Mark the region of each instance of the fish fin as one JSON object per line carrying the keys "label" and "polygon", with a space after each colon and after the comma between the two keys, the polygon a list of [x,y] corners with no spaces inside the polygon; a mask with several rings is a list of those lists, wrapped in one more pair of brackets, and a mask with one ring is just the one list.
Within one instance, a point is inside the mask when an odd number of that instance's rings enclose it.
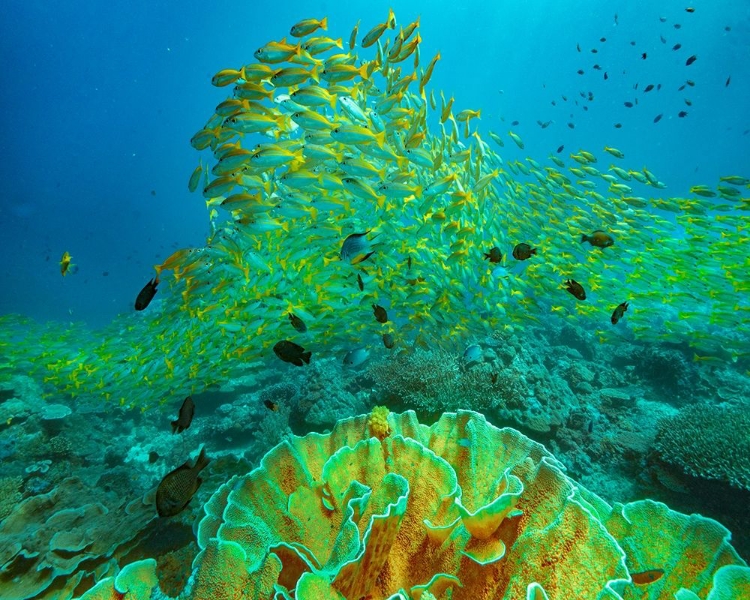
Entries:
{"label": "fish fin", "polygon": [[171,421],[172,433],[173,434],[177,433],[178,432],[177,430],[179,429],[178,420],[173,420],[175,421]]}
{"label": "fish fin", "polygon": [[302,353],[301,356],[302,362],[303,360],[305,364],[309,364],[310,363],[311,355],[311,351],[307,351]]}
{"label": "fish fin", "polygon": [[205,446],[203,446],[197,459],[194,467],[199,471],[206,467],[209,464],[210,460],[206,455]]}

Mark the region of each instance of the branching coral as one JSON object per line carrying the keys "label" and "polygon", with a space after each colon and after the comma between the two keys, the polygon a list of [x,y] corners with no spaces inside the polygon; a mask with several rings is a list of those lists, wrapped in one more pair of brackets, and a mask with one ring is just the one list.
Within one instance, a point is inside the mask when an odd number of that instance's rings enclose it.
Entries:
{"label": "branching coral", "polygon": [[[486,410],[493,406],[509,404],[513,405],[522,404],[526,390],[512,371],[493,372],[488,365],[465,367],[458,355],[441,349],[429,350],[417,349],[413,352],[399,354],[387,360],[372,364],[367,373],[386,392],[402,399],[407,406],[434,413],[466,407],[478,410]],[[458,398],[462,401],[460,407],[456,403]]]}
{"label": "branching coral", "polygon": [[722,407],[708,404],[688,406],[675,415],[661,420],[655,446],[662,460],[679,468],[685,473],[699,478],[722,481],[741,489],[750,490],[750,406]]}

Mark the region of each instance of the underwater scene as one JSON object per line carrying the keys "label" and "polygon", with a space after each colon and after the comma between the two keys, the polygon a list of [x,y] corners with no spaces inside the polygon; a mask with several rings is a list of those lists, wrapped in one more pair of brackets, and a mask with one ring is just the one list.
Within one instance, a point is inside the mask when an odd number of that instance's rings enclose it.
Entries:
{"label": "underwater scene", "polygon": [[1,228],[5,258],[0,269],[0,600],[113,600],[750,599],[750,4],[741,0],[451,3],[297,2],[51,2],[10,0],[0,7],[3,63]]}

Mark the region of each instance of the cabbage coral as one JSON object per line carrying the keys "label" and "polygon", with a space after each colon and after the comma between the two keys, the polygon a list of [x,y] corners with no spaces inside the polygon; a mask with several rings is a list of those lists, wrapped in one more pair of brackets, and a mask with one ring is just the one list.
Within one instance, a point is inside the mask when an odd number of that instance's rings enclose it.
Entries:
{"label": "cabbage coral", "polygon": [[[390,433],[381,439],[371,436],[369,415],[340,421],[330,434],[310,434],[283,442],[267,454],[255,471],[229,479],[207,503],[197,532],[200,549],[191,581],[179,598],[197,600],[246,598],[345,599],[411,598],[532,599],[557,598],[671,598],[674,594],[706,596],[709,592],[746,590],[750,572],[728,542],[729,532],[714,521],[695,515],[688,517],[650,500],[612,507],[568,478],[559,462],[541,446],[512,429],[497,429],[476,412],[445,413],[432,427],[419,424],[413,412],[387,415]],[[652,569],[663,572],[656,582],[635,586],[632,575]],[[88,600],[106,597],[116,580],[109,580],[82,597]],[[154,567],[144,565],[145,578],[153,577]],[[126,598],[149,598],[148,592]],[[728,574],[721,567],[739,569]]]}

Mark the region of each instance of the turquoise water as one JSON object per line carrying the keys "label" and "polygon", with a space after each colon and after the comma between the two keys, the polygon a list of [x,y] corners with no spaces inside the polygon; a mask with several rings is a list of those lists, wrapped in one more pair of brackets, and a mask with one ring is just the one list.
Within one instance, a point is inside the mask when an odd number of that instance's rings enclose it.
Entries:
{"label": "turquoise water", "polygon": [[[420,17],[420,66],[441,52],[429,85],[439,97],[427,120],[428,135],[439,136],[440,90],[455,100],[453,111],[482,110],[469,126],[492,148],[493,158],[476,159],[480,175],[495,174],[478,213],[465,213],[459,226],[474,228],[455,248],[437,229],[408,228],[422,216],[431,228],[443,227],[435,206],[394,202],[384,214],[363,203],[342,220],[312,219],[319,230],[337,227],[331,247],[323,248],[302,216],[283,233],[232,238],[228,228],[240,215],[209,217],[212,199],[187,189],[195,165],[216,165],[209,149],[199,156],[189,141],[232,90],[209,84],[216,72],[249,64],[259,46],[282,37],[301,18],[328,15],[330,36],[344,39],[360,19],[359,38],[387,16],[387,7],[357,2],[343,6],[144,3],[49,8],[45,3],[11,3],[0,8],[7,84],[3,88],[2,224],[5,256],[0,272],[0,454],[3,466],[0,517],[0,598],[73,598],[122,565],[148,557],[159,558],[163,591],[175,596],[188,578],[202,506],[232,475],[248,473],[273,446],[295,434],[329,431],[337,421],[386,405],[394,413],[412,410],[428,425],[446,411],[476,410],[498,427],[511,427],[545,445],[566,467],[570,477],[609,503],[651,499],[717,520],[729,529],[739,557],[750,558],[746,508],[750,499],[750,336],[747,248],[748,182],[723,183],[720,177],[750,177],[749,69],[750,9],[741,3],[683,4],[613,3],[593,11],[587,2],[448,6],[393,3],[400,28]],[[633,213],[613,191],[599,204],[586,192],[607,190],[598,178],[578,196],[538,182],[581,165],[581,149],[596,154],[597,162],[582,161],[602,174],[613,164],[654,174],[663,186],[616,179],[647,205],[643,214]],[[197,457],[203,446],[210,460],[194,498],[174,517],[156,518],[154,490],[168,473]],[[205,247],[214,262],[193,265],[205,287],[185,294],[179,271],[166,266],[154,301],[143,313],[132,310],[138,292],[176,249]],[[336,275],[341,240],[357,228],[377,228],[374,257]],[[579,209],[615,231],[613,252],[579,245]],[[436,177],[431,169],[368,159],[394,180],[407,171],[406,185],[425,187]],[[271,350],[282,339],[292,339],[312,352],[311,363],[300,368]],[[231,246],[233,239],[261,274],[248,282],[228,266]],[[170,426],[188,394],[195,402],[195,421],[179,435]],[[563,292],[562,279],[581,279],[589,295],[584,305]],[[527,262],[511,259],[513,246],[526,239],[540,251]],[[655,199],[709,203],[678,212],[660,209]],[[309,332],[294,332],[285,313],[292,310],[307,322]],[[505,258],[494,268],[482,257],[497,242]],[[631,306],[616,326],[609,323],[613,308],[629,299]],[[460,125],[453,153],[472,146]],[[385,305],[390,321],[374,320],[371,304]],[[62,278],[59,261],[69,251],[75,266]],[[469,172],[458,162],[438,174]],[[604,146],[623,152],[624,162],[603,151]],[[383,345],[382,334],[395,335],[395,348]],[[505,140],[502,148],[489,139],[490,130]],[[695,186],[706,186],[714,196],[698,194]],[[520,149],[507,132],[524,140]]]}

